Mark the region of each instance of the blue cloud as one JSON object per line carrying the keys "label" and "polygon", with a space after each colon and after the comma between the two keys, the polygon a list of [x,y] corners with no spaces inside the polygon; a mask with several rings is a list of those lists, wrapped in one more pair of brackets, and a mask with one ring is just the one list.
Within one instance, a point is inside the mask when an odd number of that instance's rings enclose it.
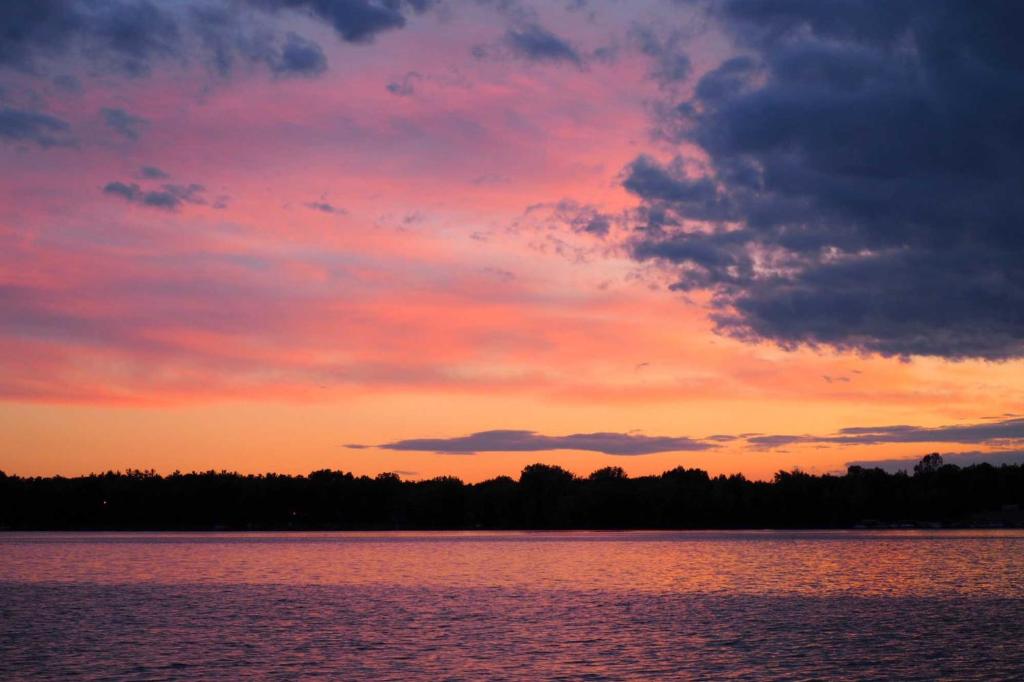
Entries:
{"label": "blue cloud", "polygon": [[0,106],[0,138],[17,142],[31,142],[43,148],[58,146],[72,146],[75,142],[70,131],[70,126],[66,121],[44,113]]}
{"label": "blue cloud", "polygon": [[101,111],[104,121],[108,127],[124,137],[133,140],[138,139],[141,131],[148,122],[143,118],[135,116],[120,108],[103,108]]}
{"label": "blue cloud", "polygon": [[[667,108],[659,120],[662,135],[703,148],[711,169],[700,177],[686,171],[681,160],[665,163],[641,155],[624,171],[624,187],[641,199],[637,236],[628,244],[636,260],[660,262],[678,273],[677,289],[711,291],[718,331],[749,341],[771,340],[787,348],[808,344],[897,356],[1000,359],[1024,356],[1024,125],[1024,4],[1005,1],[970,3],[941,0],[918,2],[728,0],[711,6],[713,14],[747,54],[727,59],[698,79],[692,98]],[[692,230],[692,221],[707,221],[707,229]]]}
{"label": "blue cloud", "polygon": [[171,211],[177,211],[184,203],[204,205],[208,202],[202,196],[205,189],[202,185],[196,184],[183,185],[171,184],[166,184],[154,189],[144,189],[136,183],[128,183],[117,181],[113,181],[106,184],[103,188],[103,192],[109,195],[116,196],[129,202],[149,207]]}
{"label": "blue cloud", "polygon": [[[563,436],[548,436],[525,430],[493,430],[474,433],[463,437],[409,439],[372,446],[389,450],[434,452],[444,454],[472,454],[480,452],[518,452],[560,450],[564,449],[592,451],[612,455],[635,456],[662,452],[710,450],[717,445],[685,437],[646,436],[634,434],[606,432],[574,434]],[[370,446],[354,444],[347,447],[364,448]]]}
{"label": "blue cloud", "polygon": [[531,61],[544,62],[566,62],[581,66],[582,58],[578,52],[570,43],[535,23],[530,23],[519,27],[510,29],[505,33],[504,42],[515,55]]}
{"label": "blue cloud", "polygon": [[970,424],[927,427],[904,425],[849,427],[830,435],[756,435],[746,439],[750,445],[769,449],[797,443],[816,443],[846,445],[870,445],[900,443],[948,443],[997,445],[1024,442],[1024,418],[1014,418]]}

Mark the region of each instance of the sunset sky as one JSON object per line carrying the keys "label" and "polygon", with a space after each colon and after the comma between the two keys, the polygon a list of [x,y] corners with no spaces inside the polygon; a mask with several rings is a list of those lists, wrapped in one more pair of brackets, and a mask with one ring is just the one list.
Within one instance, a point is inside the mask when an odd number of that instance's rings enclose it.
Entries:
{"label": "sunset sky", "polygon": [[302,473],[323,468],[424,478],[450,473],[472,482],[545,461],[582,474],[610,465],[638,475],[684,466],[761,478],[794,466],[815,473],[843,471],[850,462],[912,460],[936,450],[953,463],[1024,461],[1024,46],[1017,31],[1024,5],[953,2],[502,0],[13,0],[0,4],[0,467],[20,475],[76,474],[126,468]]}

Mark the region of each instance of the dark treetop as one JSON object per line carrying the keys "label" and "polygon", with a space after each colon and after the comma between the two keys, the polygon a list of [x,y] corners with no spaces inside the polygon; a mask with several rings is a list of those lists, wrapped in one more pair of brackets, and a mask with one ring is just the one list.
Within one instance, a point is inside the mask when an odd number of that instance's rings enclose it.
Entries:
{"label": "dark treetop", "polygon": [[628,478],[621,468],[608,467],[581,479],[556,466],[536,464],[525,467],[518,480],[504,476],[471,485],[450,476],[421,481],[404,481],[392,473],[373,478],[324,469],[305,476],[251,475],[214,471],[163,476],[147,471],[111,472],[80,477],[25,478],[0,474],[0,529],[75,529],[173,530],[178,529],[540,529],[840,527],[904,524],[993,525],[1024,525],[1024,466],[979,464],[963,468],[943,463],[938,454],[923,458],[912,475],[854,466],[841,476],[779,471],[772,482],[749,481],[741,475],[709,477],[703,470],[677,468],[656,476]]}

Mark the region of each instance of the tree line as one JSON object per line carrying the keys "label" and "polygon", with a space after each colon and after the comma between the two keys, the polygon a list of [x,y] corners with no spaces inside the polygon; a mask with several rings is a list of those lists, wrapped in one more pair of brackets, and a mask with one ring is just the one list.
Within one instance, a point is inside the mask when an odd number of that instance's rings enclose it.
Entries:
{"label": "tree line", "polygon": [[0,473],[0,530],[98,530],[449,529],[622,529],[839,528],[912,524],[981,525],[1024,525],[1024,466],[979,464],[963,467],[944,463],[936,453],[922,459],[912,474],[853,466],[843,475],[813,475],[796,470],[778,472],[772,481],[752,481],[739,474],[710,476],[704,470],[679,467],[658,475],[630,477],[619,467],[606,467],[581,478],[557,466],[536,464],[525,467],[517,480],[506,475],[470,485],[450,476],[409,482],[392,473],[369,477],[325,469],[302,476],[272,474],[254,475],[212,471],[159,475],[152,471],[129,470],[76,477],[21,477]]}

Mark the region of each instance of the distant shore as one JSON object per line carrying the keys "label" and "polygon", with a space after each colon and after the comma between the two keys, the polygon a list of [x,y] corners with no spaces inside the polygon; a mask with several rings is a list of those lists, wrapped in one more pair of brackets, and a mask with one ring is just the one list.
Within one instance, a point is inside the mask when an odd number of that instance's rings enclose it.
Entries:
{"label": "distant shore", "polygon": [[369,477],[325,469],[302,476],[269,474],[255,475],[210,471],[162,476],[154,472],[133,470],[76,477],[20,477],[0,473],[0,530],[123,531],[523,530],[856,529],[1024,528],[1024,466],[979,464],[963,468],[943,463],[938,455],[927,455],[911,475],[851,466],[845,475],[812,475],[797,471],[779,472],[771,482],[751,481],[740,475],[712,477],[702,470],[678,468],[654,476],[628,477],[622,469],[609,467],[580,478],[557,466],[534,464],[525,468],[518,479],[501,477],[469,485],[452,476],[409,482],[392,473]]}

